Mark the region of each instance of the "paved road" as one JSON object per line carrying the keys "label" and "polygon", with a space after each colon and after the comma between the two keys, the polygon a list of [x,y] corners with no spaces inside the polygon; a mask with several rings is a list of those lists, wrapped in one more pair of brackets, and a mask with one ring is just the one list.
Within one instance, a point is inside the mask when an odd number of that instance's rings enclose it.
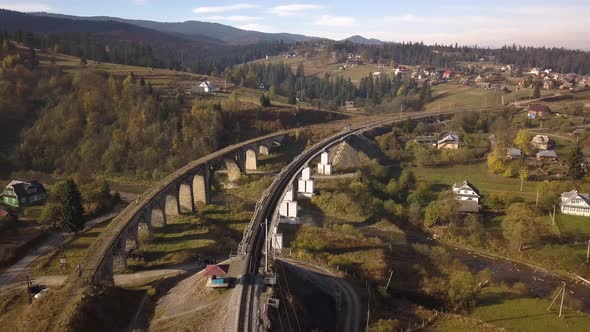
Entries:
{"label": "paved road", "polygon": [[361,305],[358,296],[349,283],[330,271],[317,266],[302,262],[284,258],[278,259],[297,268],[296,272],[300,274],[305,281],[324,290],[326,294],[330,295],[334,300],[337,305],[338,318],[340,321],[338,325],[342,327],[342,331],[352,331],[350,332],[360,331],[361,309]]}
{"label": "paved road", "polygon": [[[115,285],[121,287],[134,287],[144,285],[154,281],[179,276],[188,273],[203,270],[204,265],[195,264],[184,264],[163,269],[149,270],[125,274],[118,274],[114,276]],[[43,285],[49,287],[54,287],[61,286],[69,275],[48,275],[46,276],[37,276],[32,278],[33,283]],[[4,289],[12,289],[22,287],[24,287],[24,283],[20,282],[16,282],[4,287]]]}
{"label": "paved road", "polygon": [[[40,257],[42,256],[63,242],[71,235],[51,232],[43,242],[36,248],[32,250],[11,266],[5,269],[0,272],[0,288],[4,288],[16,282],[21,283],[25,280],[27,274],[29,274],[29,266]],[[93,219],[89,221],[85,224],[84,230],[92,228],[101,223],[113,218],[118,213],[110,213],[110,214]]]}
{"label": "paved road", "polygon": [[318,180],[322,180],[341,179],[354,178],[356,175],[356,173],[344,173],[344,174],[324,175],[313,175],[312,178]]}

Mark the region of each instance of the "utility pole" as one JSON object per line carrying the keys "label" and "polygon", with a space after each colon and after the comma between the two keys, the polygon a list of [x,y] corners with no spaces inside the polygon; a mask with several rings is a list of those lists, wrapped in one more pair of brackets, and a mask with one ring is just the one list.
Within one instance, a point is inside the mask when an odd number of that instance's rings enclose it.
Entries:
{"label": "utility pole", "polygon": [[536,207],[538,207],[539,199],[539,191],[537,187],[536,198]]}
{"label": "utility pole", "polygon": [[587,255],[586,263],[588,264],[590,260],[590,240],[588,240]]}
{"label": "utility pole", "polygon": [[[390,275],[388,279],[388,281],[386,285],[385,290],[387,291],[390,284],[391,279],[392,279],[393,272],[392,268],[390,271]],[[590,240],[589,243],[590,245]]]}
{"label": "utility pole", "polygon": [[562,316],[562,311],[565,294],[566,288],[566,285],[564,281],[563,287],[561,299],[559,314],[559,318],[563,317]]}
{"label": "utility pole", "polygon": [[370,288],[368,288],[368,300],[367,305],[368,303],[367,312],[367,317],[366,328],[366,332],[368,332],[369,328],[370,314],[370,294],[371,296]]}
{"label": "utility pole", "polygon": [[551,308],[556,301],[559,296],[561,295],[561,302],[560,307],[559,316],[561,319],[564,299],[565,295],[566,287],[566,283],[562,281],[563,285],[556,295],[547,309],[547,311],[550,311]]}
{"label": "utility pole", "polygon": [[400,119],[404,118],[403,117],[403,104],[401,104],[400,107]]}
{"label": "utility pole", "polygon": [[31,290],[31,284],[32,284],[30,280],[28,275],[26,275],[27,289],[27,291],[29,303],[30,304],[32,303]]}
{"label": "utility pole", "polygon": [[554,203],[553,208],[553,212],[552,221],[552,225],[555,225],[555,219],[556,211],[556,207]]}
{"label": "utility pole", "polygon": [[269,253],[268,238],[268,219],[265,219],[265,271],[267,274],[268,270],[268,257]]}

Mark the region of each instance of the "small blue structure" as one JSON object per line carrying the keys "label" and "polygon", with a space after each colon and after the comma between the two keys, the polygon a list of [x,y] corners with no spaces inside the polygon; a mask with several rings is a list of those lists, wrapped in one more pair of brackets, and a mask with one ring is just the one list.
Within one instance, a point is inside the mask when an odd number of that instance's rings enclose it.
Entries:
{"label": "small blue structure", "polygon": [[208,277],[207,286],[209,288],[227,288],[229,285],[228,281],[228,277],[229,265],[226,264],[222,265],[209,265],[205,268],[204,275]]}

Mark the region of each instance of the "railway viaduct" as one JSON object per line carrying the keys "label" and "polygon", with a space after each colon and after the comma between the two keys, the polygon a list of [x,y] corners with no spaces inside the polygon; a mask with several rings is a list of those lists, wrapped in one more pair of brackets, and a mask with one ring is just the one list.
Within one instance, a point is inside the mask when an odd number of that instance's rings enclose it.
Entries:
{"label": "railway viaduct", "polygon": [[126,254],[130,249],[139,247],[140,243],[139,238],[141,233],[150,236],[153,228],[162,227],[166,225],[168,217],[180,214],[184,212],[195,212],[198,204],[208,204],[210,200],[211,178],[217,169],[227,168],[228,181],[233,182],[239,179],[243,172],[257,170],[259,155],[268,155],[271,147],[280,143],[291,131],[283,131],[230,146],[190,163],[171,174],[144,193],[139,196],[136,202],[129,205],[117,216],[101,234],[95,243],[89,248],[89,252],[82,268],[90,283],[95,286],[102,285],[107,286],[113,284],[113,274],[126,269]]}

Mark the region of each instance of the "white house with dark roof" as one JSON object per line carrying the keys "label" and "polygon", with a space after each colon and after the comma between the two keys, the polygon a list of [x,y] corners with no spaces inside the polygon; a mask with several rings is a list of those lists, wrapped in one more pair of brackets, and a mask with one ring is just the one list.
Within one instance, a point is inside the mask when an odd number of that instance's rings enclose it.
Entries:
{"label": "white house with dark roof", "polygon": [[459,211],[464,212],[479,212],[479,200],[481,196],[478,189],[472,184],[466,180],[465,181],[456,183],[453,186],[452,190],[459,205]]}
{"label": "white house with dark roof", "polygon": [[445,136],[437,142],[437,148],[440,149],[458,149],[459,147],[459,136],[455,134],[448,134]]}
{"label": "white house with dark roof", "polygon": [[552,142],[548,135],[535,135],[531,140],[531,145],[536,148],[542,150],[546,150],[550,148],[552,144]]}
{"label": "white house with dark roof", "polygon": [[202,93],[209,94],[214,92],[215,91],[215,87],[212,82],[208,81],[203,81],[203,82],[193,88],[192,93]]}
{"label": "white house with dark roof", "polygon": [[560,207],[561,213],[570,215],[585,216],[590,216],[590,195],[585,193],[580,193],[576,190],[573,190],[569,192],[562,193],[560,201]]}

